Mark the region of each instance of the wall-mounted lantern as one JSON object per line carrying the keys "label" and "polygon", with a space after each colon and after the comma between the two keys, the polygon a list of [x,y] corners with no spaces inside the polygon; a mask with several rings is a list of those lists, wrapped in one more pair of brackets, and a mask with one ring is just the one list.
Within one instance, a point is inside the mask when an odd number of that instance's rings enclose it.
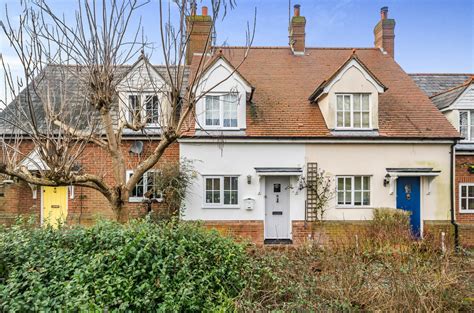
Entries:
{"label": "wall-mounted lantern", "polygon": [[247,183],[250,184],[251,184],[252,175],[251,177],[251,175],[247,175]]}
{"label": "wall-mounted lantern", "polygon": [[390,181],[390,177],[392,177],[388,174],[386,174],[384,178],[383,185],[385,188],[388,184],[389,186]]}

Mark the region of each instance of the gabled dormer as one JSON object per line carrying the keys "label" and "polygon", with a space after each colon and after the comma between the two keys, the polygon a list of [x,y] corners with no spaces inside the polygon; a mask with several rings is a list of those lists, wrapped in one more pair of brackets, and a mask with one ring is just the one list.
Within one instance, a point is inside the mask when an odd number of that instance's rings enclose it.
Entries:
{"label": "gabled dormer", "polygon": [[460,143],[474,143],[474,76],[463,83],[459,85],[436,94],[430,97],[432,101],[437,107],[460,133],[463,138]]}
{"label": "gabled dormer", "polygon": [[324,117],[328,129],[335,132],[360,131],[372,131],[378,129],[378,110],[379,94],[383,93],[387,89],[357,56],[354,49],[352,55],[328,79],[323,81],[315,90],[309,99],[313,103],[317,103]]}
{"label": "gabled dormer", "polygon": [[159,128],[163,126],[166,121],[166,114],[168,114],[169,105],[167,95],[169,91],[168,85],[163,77],[153,65],[148,61],[147,57],[142,54],[121,79],[117,87],[119,99],[119,108],[121,120],[125,120],[132,124],[137,122],[146,124],[146,128]]}
{"label": "gabled dormer", "polygon": [[221,131],[232,132],[237,134],[245,132],[246,127],[246,109],[247,97],[252,93],[252,86],[226,58],[221,53],[211,61],[204,71],[197,86],[196,93],[198,100],[196,104],[196,130],[202,131],[201,135],[210,134],[214,131],[223,132]]}

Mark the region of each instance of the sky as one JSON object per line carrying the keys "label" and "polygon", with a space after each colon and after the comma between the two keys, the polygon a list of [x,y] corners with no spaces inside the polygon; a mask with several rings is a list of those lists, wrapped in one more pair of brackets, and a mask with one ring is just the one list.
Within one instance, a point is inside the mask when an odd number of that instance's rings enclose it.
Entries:
{"label": "sky", "polygon": [[[306,16],[306,46],[311,47],[373,47],[373,29],[380,18],[380,7],[389,6],[389,18],[395,19],[395,59],[407,73],[424,73],[428,72],[445,73],[474,73],[474,0],[291,0],[291,13],[294,4],[301,4],[301,15]],[[245,45],[245,32],[248,22],[253,23],[256,9],[256,31],[253,46],[288,46],[288,26],[289,0],[236,0],[238,6],[217,24],[217,45],[225,42],[229,45]],[[150,0],[151,2],[136,12],[136,24],[140,16],[147,40],[159,45],[160,39],[157,25],[158,7],[158,0]],[[70,17],[77,5],[75,0],[50,0],[46,1],[56,13]],[[5,21],[5,4],[8,8],[9,16],[12,20],[18,19],[19,11],[19,0],[0,0],[0,18]],[[4,59],[16,70],[18,65],[13,52],[2,32],[0,36],[0,51]],[[158,53],[152,53],[151,60],[155,63],[162,63]],[[198,1],[198,13],[203,5],[209,5],[209,0]],[[1,88],[3,89],[2,77],[0,78]]]}

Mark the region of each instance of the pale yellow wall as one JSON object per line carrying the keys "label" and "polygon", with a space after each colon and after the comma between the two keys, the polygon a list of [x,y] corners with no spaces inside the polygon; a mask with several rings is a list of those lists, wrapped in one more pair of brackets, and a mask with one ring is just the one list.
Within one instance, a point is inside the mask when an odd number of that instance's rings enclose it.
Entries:
{"label": "pale yellow wall", "polygon": [[328,93],[318,101],[319,106],[329,129],[335,129],[336,125],[335,121],[336,105],[336,93],[370,93],[371,109],[371,124],[373,129],[378,129],[378,93],[376,88],[372,82],[368,81],[359,68],[352,66],[346,70],[340,79],[334,83]]}
{"label": "pale yellow wall", "polygon": [[449,110],[449,111],[442,112],[445,116],[455,128],[459,131],[459,111],[457,110]]}
{"label": "pale yellow wall", "polygon": [[[423,178],[421,194],[422,198],[422,216],[424,220],[449,220],[450,216],[450,144],[306,144],[306,162],[317,162],[320,169],[324,170],[329,177],[340,175],[372,175],[371,182],[371,207],[396,207],[396,187],[394,193],[390,195],[390,188],[383,186],[383,181],[386,174],[386,168],[415,167],[431,167],[435,170],[441,170],[441,174],[433,180],[430,195],[427,194],[428,188],[427,178]],[[327,220],[361,220],[370,219],[372,215],[372,209],[362,209],[358,208],[344,209],[336,208],[336,199],[334,198],[329,205],[326,216]]]}

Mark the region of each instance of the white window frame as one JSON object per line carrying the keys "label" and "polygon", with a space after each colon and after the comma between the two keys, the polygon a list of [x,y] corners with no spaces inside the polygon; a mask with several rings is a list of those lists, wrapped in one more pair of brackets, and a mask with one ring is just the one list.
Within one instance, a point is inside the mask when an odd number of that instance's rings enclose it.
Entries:
{"label": "white window frame", "polygon": [[[208,129],[212,130],[214,129],[235,130],[239,130],[240,120],[240,111],[239,113],[240,105],[240,98],[238,92],[225,92],[221,93],[210,93],[206,94],[203,98],[203,121],[202,125],[204,129]],[[235,94],[237,101],[237,106],[236,110],[237,116],[237,126],[224,126],[224,102],[223,97],[230,94]],[[219,97],[219,125],[207,125],[206,122],[206,113],[207,115],[206,106],[207,96],[215,96]]]}
{"label": "white window frame", "polygon": [[[146,113],[146,103],[145,103],[147,96],[152,96],[150,97],[156,96],[158,99],[158,120],[162,119],[161,118],[162,110],[162,100],[159,94],[151,92],[127,92],[126,95],[126,117],[127,121],[131,122],[133,118],[133,111],[131,107],[129,102],[130,96],[138,96],[139,100],[139,104],[141,109],[140,112],[140,117],[142,120],[147,118]],[[159,128],[161,127],[160,123],[146,123],[146,127],[153,128]]]}
{"label": "white window frame", "polygon": [[[335,183],[336,193],[335,197],[336,203],[336,208],[371,208],[372,204],[372,180],[373,180],[371,175],[340,175],[335,177]],[[362,177],[361,185],[363,189],[363,181],[365,177],[369,177],[369,187],[368,191],[369,193],[369,204],[365,205],[355,205],[355,177]],[[351,179],[351,204],[338,204],[338,195],[339,189],[338,182],[339,178],[347,178]],[[356,191],[366,192],[366,189]],[[360,200],[363,202],[363,199]],[[344,196],[345,198],[345,193]]]}
{"label": "white window frame", "polygon": [[[336,93],[334,98],[335,118],[335,129],[340,130],[369,130],[373,129],[372,122],[372,93],[356,92],[352,93]],[[368,95],[369,103],[369,127],[354,127],[354,95],[356,94],[360,95],[364,94]],[[343,99],[345,95],[350,97],[350,120],[350,127],[338,126],[337,115],[338,111],[337,106],[337,97],[342,95]],[[360,104],[362,109],[362,101]],[[362,113],[361,118],[362,120]],[[344,102],[343,105],[344,107]]]}
{"label": "white window frame", "polygon": [[461,113],[467,113],[468,118],[467,121],[467,138],[462,139],[461,142],[473,142],[474,140],[474,134],[472,134],[471,129],[473,125],[472,126],[473,119],[470,117],[474,114],[474,110],[459,110],[459,131],[461,134]]}
{"label": "white window frame", "polygon": [[[467,188],[471,187],[474,188],[474,183],[461,183],[463,184],[459,184],[459,204],[458,202],[459,208],[459,212],[465,214],[465,213],[472,214],[474,213],[474,208],[473,210],[469,210],[467,209],[463,210],[461,204],[463,199],[467,200],[472,199],[473,199],[474,202],[474,197],[471,197],[471,199],[468,195],[468,191],[467,189],[466,197],[463,198],[462,195],[462,187],[467,187]],[[468,207],[468,206],[469,205],[465,206]]]}
{"label": "white window frame", "polygon": [[[241,191],[240,184],[240,175],[203,175],[203,208],[240,208],[240,202],[239,200]],[[224,177],[233,177],[237,178],[237,204],[224,204]],[[216,179],[216,178],[220,179],[220,203],[206,203],[206,179]]]}
{"label": "white window frame", "polygon": [[[143,178],[143,192],[144,196],[147,192],[148,184],[148,173],[160,173],[161,171],[156,169],[152,169],[144,173]],[[129,196],[128,201],[129,202],[137,203],[139,202],[143,202],[146,198],[145,196],[139,197],[135,197]],[[134,171],[132,170],[127,170],[126,173],[126,181],[128,182],[131,176],[133,175]],[[163,199],[163,194],[161,190],[160,193],[159,191],[160,197],[158,198],[154,198],[160,203]],[[135,187],[136,186],[132,187],[135,188]]]}

